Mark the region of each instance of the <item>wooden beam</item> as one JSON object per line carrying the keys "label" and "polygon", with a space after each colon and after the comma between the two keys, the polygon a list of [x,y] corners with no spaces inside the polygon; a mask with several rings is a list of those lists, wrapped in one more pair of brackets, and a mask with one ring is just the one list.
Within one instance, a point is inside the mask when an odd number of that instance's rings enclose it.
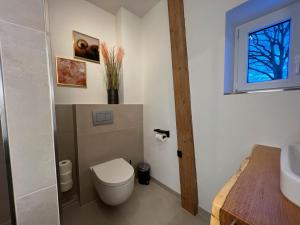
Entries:
{"label": "wooden beam", "polygon": [[183,0],[168,0],[168,1],[170,32],[172,55],[173,74],[174,92],[175,99],[176,119],[177,131],[178,147],[182,154],[182,158],[179,157],[179,164],[181,188],[181,195],[182,207],[191,213],[195,215],[198,213],[198,198],[197,181],[195,161],[195,157],[193,135],[192,118],[190,96],[189,74],[188,67],[188,62],[186,40],[185,22],[184,15],[184,7]]}

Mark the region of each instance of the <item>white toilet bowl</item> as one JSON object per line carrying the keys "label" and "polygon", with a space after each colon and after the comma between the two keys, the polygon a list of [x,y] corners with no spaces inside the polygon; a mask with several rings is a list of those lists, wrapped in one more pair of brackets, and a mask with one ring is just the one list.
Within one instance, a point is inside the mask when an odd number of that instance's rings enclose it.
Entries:
{"label": "white toilet bowl", "polygon": [[102,201],[107,204],[112,206],[121,204],[125,202],[131,195],[133,191],[134,187],[134,178],[135,176],[133,167],[129,163],[123,159],[119,158],[94,166],[90,168],[92,172],[93,182],[97,192]]}

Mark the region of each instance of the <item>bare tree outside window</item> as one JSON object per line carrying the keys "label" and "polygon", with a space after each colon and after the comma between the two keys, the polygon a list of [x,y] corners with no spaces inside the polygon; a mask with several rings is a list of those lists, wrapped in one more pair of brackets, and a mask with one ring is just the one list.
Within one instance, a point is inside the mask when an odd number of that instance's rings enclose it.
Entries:
{"label": "bare tree outside window", "polygon": [[291,21],[290,20],[277,24],[249,34],[248,62],[248,66],[247,83],[253,83],[262,82],[276,80],[288,79],[289,48],[290,44],[290,27]]}

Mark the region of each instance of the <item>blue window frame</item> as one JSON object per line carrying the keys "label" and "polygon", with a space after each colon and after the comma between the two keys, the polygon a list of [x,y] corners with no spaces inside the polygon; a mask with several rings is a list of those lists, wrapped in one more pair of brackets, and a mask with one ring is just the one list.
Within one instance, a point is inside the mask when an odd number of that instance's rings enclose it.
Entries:
{"label": "blue window frame", "polygon": [[290,46],[290,34],[291,20],[288,20],[251,33],[249,34],[248,55],[248,64],[247,83],[254,83],[270,81],[277,80],[283,80],[288,79],[289,56]]}

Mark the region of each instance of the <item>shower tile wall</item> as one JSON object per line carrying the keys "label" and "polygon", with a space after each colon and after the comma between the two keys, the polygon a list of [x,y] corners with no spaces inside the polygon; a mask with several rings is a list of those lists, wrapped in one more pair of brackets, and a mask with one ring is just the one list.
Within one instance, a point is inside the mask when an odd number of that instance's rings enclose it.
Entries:
{"label": "shower tile wall", "polygon": [[10,218],[10,208],[8,193],[7,181],[6,170],[6,165],[4,152],[3,143],[1,132],[1,126],[0,128],[0,225],[7,224],[9,224]]}
{"label": "shower tile wall", "polygon": [[47,58],[46,43],[44,0],[28,0],[24,1],[18,0],[0,0],[0,28],[1,50],[7,121],[8,132],[12,170],[17,221],[18,225],[59,225],[59,218],[55,164],[54,143],[51,109],[50,84]]}
{"label": "shower tile wall", "polygon": [[73,105],[56,105],[56,114],[57,134],[58,161],[65,160],[71,160],[73,169],[73,179],[74,185],[71,190],[67,192],[62,194],[62,205],[66,204],[78,198],[77,193],[78,189],[77,172],[77,163],[75,145],[75,132],[73,112]]}
{"label": "shower tile wall", "polygon": [[[134,167],[139,162],[143,161],[144,156],[143,151],[143,105],[76,105],[76,121],[78,154],[79,179],[80,193],[80,200],[81,204],[84,204],[95,199],[95,192],[91,180],[89,168],[97,164],[116,158],[123,157],[124,159],[131,160]],[[92,120],[92,111],[108,111],[113,110],[114,123],[112,124],[93,127]]]}

